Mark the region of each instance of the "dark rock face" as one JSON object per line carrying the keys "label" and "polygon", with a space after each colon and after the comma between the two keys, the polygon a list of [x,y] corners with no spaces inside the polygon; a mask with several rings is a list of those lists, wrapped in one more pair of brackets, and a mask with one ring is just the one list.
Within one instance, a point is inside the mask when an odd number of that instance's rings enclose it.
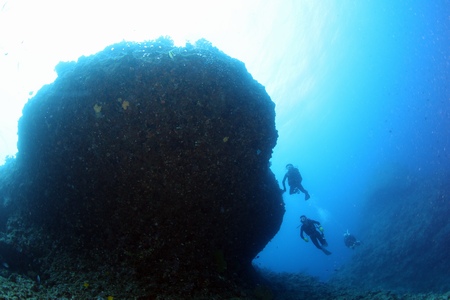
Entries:
{"label": "dark rock face", "polygon": [[269,160],[277,139],[274,105],[262,86],[253,79],[242,63],[225,55],[204,41],[181,48],[175,48],[170,40],[160,39],[152,42],[116,44],[93,56],[80,58],[78,62],[61,64],[57,66],[58,77],[54,83],[43,88],[26,105],[19,123],[18,163],[27,182],[15,194],[20,194],[22,215],[26,216],[30,224],[42,226],[70,249],[84,250],[103,249],[105,261],[124,260],[142,276],[158,275],[161,282],[184,273],[192,279],[214,273],[230,274],[250,272],[252,259],[278,231],[284,211],[278,184],[269,168]]}

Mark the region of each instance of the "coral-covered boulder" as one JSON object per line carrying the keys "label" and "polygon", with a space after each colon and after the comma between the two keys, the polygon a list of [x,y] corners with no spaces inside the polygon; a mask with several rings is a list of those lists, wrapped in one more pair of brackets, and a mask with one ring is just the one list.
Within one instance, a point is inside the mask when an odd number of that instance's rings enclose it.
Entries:
{"label": "coral-covered boulder", "polygon": [[170,40],[162,38],[153,42],[115,44],[95,55],[81,58],[76,62],[57,65],[58,77],[55,82],[42,88],[25,106],[19,124],[18,162],[26,179],[20,189],[21,211],[31,225],[41,227],[68,248],[82,250],[102,249],[105,262],[125,261],[139,274],[165,281],[181,282],[209,276],[214,273],[229,274],[251,271],[251,261],[277,232],[281,223],[284,209],[278,184],[269,168],[269,160],[277,139],[274,105],[264,88],[252,78],[242,63],[224,54],[205,41],[183,47],[174,47]]}

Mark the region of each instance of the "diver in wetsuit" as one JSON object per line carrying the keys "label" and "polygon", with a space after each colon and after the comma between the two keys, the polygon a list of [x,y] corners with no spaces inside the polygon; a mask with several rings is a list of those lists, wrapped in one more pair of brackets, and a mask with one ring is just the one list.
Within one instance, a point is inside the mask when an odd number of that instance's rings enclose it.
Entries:
{"label": "diver in wetsuit", "polygon": [[305,190],[301,183],[302,181],[302,177],[297,167],[296,169],[292,164],[288,164],[287,163],[286,168],[288,170],[284,177],[282,182],[283,188],[283,194],[286,190],[285,181],[288,180],[288,183],[290,187],[289,193],[290,195],[294,194],[298,194],[302,191],[305,195],[305,201],[309,199],[311,197],[310,196],[307,190]]}
{"label": "diver in wetsuit", "polygon": [[352,249],[353,249],[361,244],[361,241],[357,240],[356,237],[349,233],[348,230],[347,231],[344,235],[344,244],[348,247]]}
{"label": "diver in wetsuit", "polygon": [[[306,242],[309,242],[308,238],[304,237],[303,233],[306,233],[311,239],[311,240],[316,247],[321,250],[327,255],[331,255],[331,252],[323,248],[328,246],[328,244],[324,237],[323,228],[318,221],[312,220],[307,218],[306,216],[302,215],[300,218],[302,224],[300,233],[300,237]],[[319,231],[317,230],[316,225],[318,226]]]}

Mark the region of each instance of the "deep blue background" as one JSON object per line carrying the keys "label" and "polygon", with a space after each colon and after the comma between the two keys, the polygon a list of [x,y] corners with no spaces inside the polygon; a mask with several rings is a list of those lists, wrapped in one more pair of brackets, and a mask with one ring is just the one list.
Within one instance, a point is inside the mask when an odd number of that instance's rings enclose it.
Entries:
{"label": "deep blue background", "polygon": [[[280,271],[305,272],[326,279],[350,258],[352,251],[343,245],[342,237],[346,229],[358,236],[358,225],[361,219],[360,209],[371,190],[400,169],[407,169],[419,176],[430,176],[441,173],[450,168],[450,77],[450,33],[449,19],[450,7],[448,1],[424,2],[392,1],[347,2],[330,13],[336,20],[337,27],[326,27],[320,32],[324,45],[316,50],[316,56],[322,60],[316,62],[314,84],[307,92],[302,94],[300,87],[307,78],[301,78],[302,57],[295,57],[295,48],[285,54],[291,56],[291,68],[279,72],[286,85],[282,91],[278,90],[271,96],[277,104],[277,125],[280,136],[272,160],[272,169],[281,184],[287,162],[298,166],[304,178],[303,185],[311,193],[311,199],[305,203],[303,194],[290,196],[285,193],[286,212],[281,230],[254,262],[258,266]],[[299,217],[302,213],[323,223],[332,255],[327,257],[310,243],[306,243],[299,238]]]}
{"label": "deep blue background", "polygon": [[[311,194],[311,199],[305,203],[303,195],[285,196],[286,212],[280,232],[254,262],[260,266],[279,271],[306,272],[325,279],[350,258],[351,250],[344,248],[342,234],[348,229],[360,238],[359,225],[365,216],[361,214],[365,199],[382,180],[405,169],[419,177],[432,177],[450,169],[450,85],[450,2],[446,0],[427,1],[351,0],[321,1],[309,0],[231,0],[224,2],[205,0],[155,2],[135,1],[108,3],[79,0],[63,2],[22,0],[0,2],[0,164],[5,155],[15,153],[16,124],[25,101],[44,84],[52,82],[56,75],[52,70],[59,61],[75,60],[82,55],[93,54],[122,39],[139,41],[169,35],[179,44],[205,38],[227,54],[244,62],[255,79],[265,86],[276,106],[279,139],[273,154],[272,169],[281,184],[287,162],[298,166],[304,178],[304,185]],[[328,257],[299,238],[299,217],[302,213],[322,222],[333,255]]]}

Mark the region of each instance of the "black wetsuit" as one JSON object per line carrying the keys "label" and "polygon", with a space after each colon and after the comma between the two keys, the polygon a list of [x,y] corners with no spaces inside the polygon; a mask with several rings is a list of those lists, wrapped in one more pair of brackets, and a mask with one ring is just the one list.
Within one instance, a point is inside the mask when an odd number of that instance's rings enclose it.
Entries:
{"label": "black wetsuit", "polygon": [[286,189],[285,184],[286,178],[288,181],[288,183],[290,187],[289,192],[290,195],[301,192],[308,194],[308,193],[303,187],[301,183],[302,181],[302,177],[298,169],[293,167],[292,168],[288,170],[283,179],[282,184],[285,191]]}
{"label": "black wetsuit", "polygon": [[344,242],[347,247],[354,249],[355,247],[356,246],[360,245],[360,241],[357,240],[353,235],[349,234],[344,236]]}
{"label": "black wetsuit", "polygon": [[323,233],[319,232],[316,228],[316,224],[320,226],[320,223],[317,221],[309,219],[306,219],[304,223],[302,224],[300,234],[301,238],[304,239],[304,237],[303,233],[306,233],[311,239],[313,243],[318,249],[323,250],[323,247],[320,245],[326,246],[328,245],[325,239],[324,238]]}

